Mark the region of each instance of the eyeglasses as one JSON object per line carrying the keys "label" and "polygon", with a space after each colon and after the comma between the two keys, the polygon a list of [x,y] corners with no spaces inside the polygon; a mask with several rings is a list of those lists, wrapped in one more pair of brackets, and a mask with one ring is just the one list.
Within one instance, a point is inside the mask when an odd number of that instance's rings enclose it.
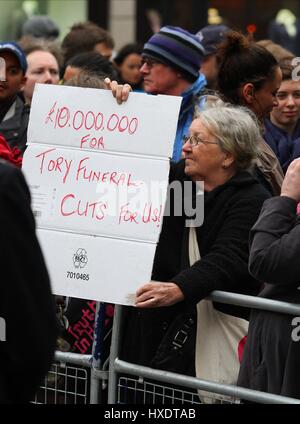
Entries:
{"label": "eyeglasses", "polygon": [[190,135],[192,136],[184,136],[183,140],[185,144],[186,143],[189,142],[189,143],[192,148],[201,144],[218,144],[218,142],[208,141],[203,140],[198,136]]}
{"label": "eyeglasses", "polygon": [[142,58],[141,67],[146,64],[149,69],[152,69],[153,66],[160,64],[162,64],[162,62],[149,58],[144,58],[146,57]]}

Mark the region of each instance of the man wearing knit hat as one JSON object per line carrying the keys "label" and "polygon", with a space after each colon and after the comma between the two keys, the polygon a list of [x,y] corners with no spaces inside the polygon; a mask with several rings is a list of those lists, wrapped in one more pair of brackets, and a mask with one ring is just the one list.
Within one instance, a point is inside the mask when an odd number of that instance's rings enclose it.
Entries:
{"label": "man wearing knit hat", "polygon": [[206,84],[205,76],[199,73],[200,64],[204,54],[205,50],[197,37],[185,30],[178,27],[165,26],[157,33],[152,36],[144,46],[143,55],[143,63],[140,70],[144,78],[144,88],[147,93],[154,94],[160,94],[182,96],[182,101],[173,152],[173,161],[180,161],[182,153],[183,138],[188,135],[189,128],[195,114],[195,110],[199,103],[199,94]]}

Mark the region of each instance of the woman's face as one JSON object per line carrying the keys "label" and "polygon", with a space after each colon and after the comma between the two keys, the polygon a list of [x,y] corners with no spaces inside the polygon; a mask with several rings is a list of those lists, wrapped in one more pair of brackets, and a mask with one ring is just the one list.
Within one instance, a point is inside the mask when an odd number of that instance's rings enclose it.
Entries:
{"label": "woman's face", "polygon": [[263,119],[269,115],[273,108],[278,106],[278,101],[276,95],[281,83],[282,78],[282,74],[280,68],[276,67],[273,79],[267,80],[261,88],[257,90],[254,89],[253,94],[253,99],[252,103],[248,105],[257,116],[259,119]]}
{"label": "woman's face", "polygon": [[275,125],[284,130],[288,131],[290,128],[295,126],[297,122],[300,117],[300,81],[288,80],[284,80],[281,85],[277,93],[277,98],[278,106],[274,107],[271,113],[271,120]]}
{"label": "woman's face", "polygon": [[131,84],[135,85],[140,83],[142,79],[142,75],[140,71],[140,70],[142,63],[142,59],[141,55],[140,55],[133,53],[127,56],[119,67],[119,71],[123,80],[128,83]]}
{"label": "woman's face", "polygon": [[194,181],[206,181],[214,178],[217,173],[219,173],[226,158],[226,153],[221,150],[215,138],[202,123],[201,119],[198,118],[193,121],[190,130],[190,136],[195,137],[200,143],[192,147],[189,141],[186,142],[183,147],[183,152],[185,160],[185,173]]}

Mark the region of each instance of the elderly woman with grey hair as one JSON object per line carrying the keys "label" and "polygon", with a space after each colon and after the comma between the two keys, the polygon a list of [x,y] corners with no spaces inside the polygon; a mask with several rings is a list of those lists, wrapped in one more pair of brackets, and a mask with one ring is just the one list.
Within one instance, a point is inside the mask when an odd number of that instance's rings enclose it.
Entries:
{"label": "elderly woman with grey hair", "polygon": [[[195,375],[196,305],[200,303],[215,290],[220,290],[245,294],[257,294],[260,284],[252,278],[248,272],[248,245],[249,231],[256,220],[264,201],[269,195],[250,171],[257,154],[257,141],[260,137],[259,128],[255,118],[250,111],[245,108],[227,105],[217,105],[202,111],[192,123],[190,129],[190,135],[183,146],[184,160],[171,166],[170,183],[176,182],[182,186],[184,201],[190,200],[191,204],[197,208],[197,183],[203,180],[204,194],[204,222],[195,228],[194,241],[198,246],[198,259],[191,261],[191,229],[186,224],[186,215],[178,216],[173,212],[179,209],[175,191],[169,190],[169,217],[165,214],[161,233],[155,256],[152,277],[152,281],[143,285],[137,290],[135,308],[127,307],[124,322],[125,328],[120,357],[128,361],[184,374]],[[214,303],[214,308],[226,315],[248,319],[248,311],[236,306]],[[187,181],[192,185],[193,190],[188,189]],[[179,324],[179,330],[174,329],[175,323]]]}

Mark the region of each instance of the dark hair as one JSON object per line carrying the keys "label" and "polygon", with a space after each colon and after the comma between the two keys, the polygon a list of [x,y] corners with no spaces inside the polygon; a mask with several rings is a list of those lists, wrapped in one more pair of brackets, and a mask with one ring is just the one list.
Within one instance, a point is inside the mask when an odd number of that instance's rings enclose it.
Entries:
{"label": "dark hair", "polygon": [[109,32],[95,24],[91,22],[84,22],[80,23],[74,24],[69,32],[64,38],[62,42],[62,47],[65,59],[66,62],[72,57],[78,54],[83,52],[92,51],[98,43],[105,43],[109,47],[113,49],[114,47],[114,42],[112,37]]}
{"label": "dark hair", "polygon": [[114,58],[114,62],[119,66],[121,65],[128,55],[133,54],[142,55],[143,50],[143,46],[139,44],[135,43],[130,43],[132,44],[127,44],[121,48],[117,54]]}
{"label": "dark hair", "polygon": [[118,75],[112,63],[102,56],[101,54],[93,52],[84,52],[86,53],[81,53],[73,57],[66,63],[66,67],[69,66],[81,69],[90,73],[103,76],[108,77],[112,80],[116,80]]}
{"label": "dark hair", "polygon": [[244,103],[240,93],[240,88],[247,83],[252,83],[256,90],[260,89],[266,81],[274,77],[276,67],[279,65],[273,55],[263,47],[258,45],[254,42],[249,40],[241,33],[234,31],[227,32],[224,40],[219,46],[217,52],[217,58],[219,65],[218,84],[218,88],[226,101],[235,104],[242,104]]}

